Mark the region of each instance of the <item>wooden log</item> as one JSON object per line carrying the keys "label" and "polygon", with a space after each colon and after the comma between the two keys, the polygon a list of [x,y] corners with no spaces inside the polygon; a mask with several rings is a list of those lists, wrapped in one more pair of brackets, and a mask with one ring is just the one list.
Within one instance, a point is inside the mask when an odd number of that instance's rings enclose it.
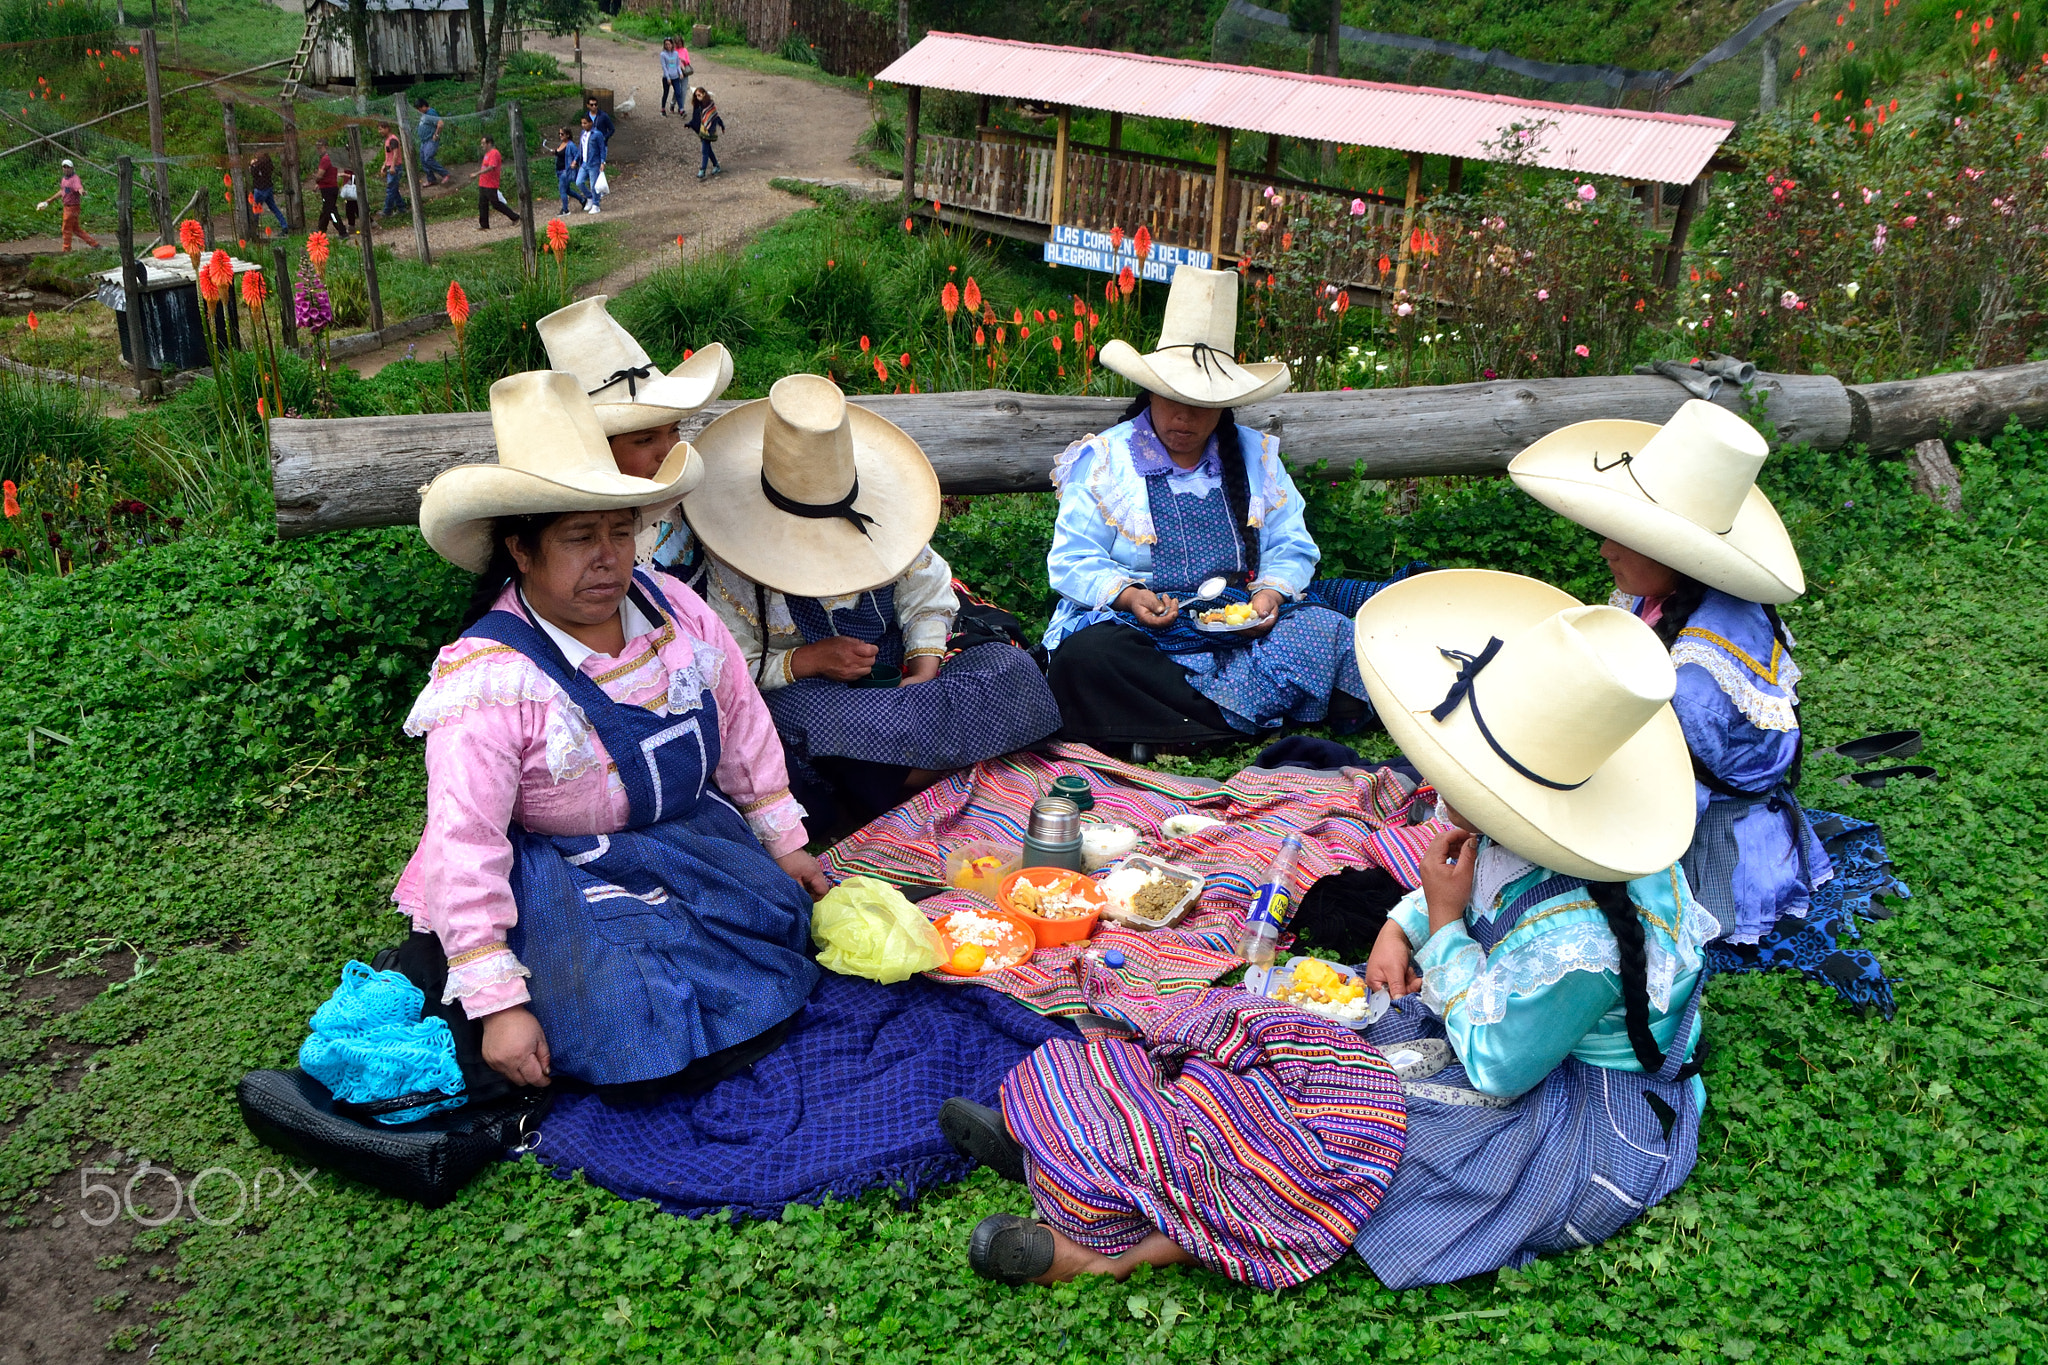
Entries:
{"label": "wooden log", "polygon": [[309,225],[304,208],[301,174],[301,153],[295,112],[288,102],[280,106],[279,112],[282,125],[283,149],[281,169],[284,177],[284,188],[286,195],[286,209],[290,222],[297,225],[296,231],[307,232]]}
{"label": "wooden log", "polygon": [[224,146],[229,165],[232,197],[230,220],[230,233],[239,239],[254,238],[257,234],[248,217],[248,193],[245,164],[241,155],[234,103],[230,100],[224,100],[221,105],[224,129]]}
{"label": "wooden log", "polygon": [[358,240],[364,272],[369,312],[370,330],[374,332],[383,330],[383,311],[374,255],[373,234],[374,211],[365,177],[360,124],[351,124],[348,129],[349,166],[356,186],[358,215]]}
{"label": "wooden log", "polygon": [[164,107],[155,31],[146,27],[141,33],[145,73],[149,131],[154,173],[154,193],[151,201],[163,242],[174,242],[173,225],[169,216],[169,175],[166,157]]}
{"label": "wooden log", "polygon": [[527,276],[532,277],[537,273],[537,250],[534,207],[528,155],[519,101],[512,100],[507,103],[508,136],[511,145],[519,207],[521,236],[524,266]]}
{"label": "wooden log", "polygon": [[1983,370],[1960,372],[1903,381],[1853,386],[1848,392],[1853,414],[1852,440],[1866,444],[1874,454],[1895,455],[1931,438],[1984,439],[1997,435],[2014,418],[2027,427],[2048,425],[2048,361]]}
{"label": "wooden log", "polygon": [[272,249],[274,266],[276,274],[275,286],[282,339],[285,348],[296,349],[297,342],[295,291],[288,255],[282,243],[274,243]]}
{"label": "wooden log", "polygon": [[903,205],[906,215],[913,211],[918,200],[917,188],[919,145],[919,121],[922,86],[910,86],[907,90],[904,139],[902,156],[903,164]]}
{"label": "wooden log", "polygon": [[414,234],[417,259],[424,265],[431,265],[432,257],[421,189],[418,149],[408,128],[407,111],[403,94],[393,96],[396,126],[410,199],[410,215]]}
{"label": "wooden log", "polygon": [[150,364],[141,269],[135,258],[134,227],[134,171],[132,158],[123,155],[118,161],[117,204],[117,240],[122,272],[126,322],[130,344],[132,369],[138,396],[148,392],[152,373]]}
{"label": "wooden log", "polygon": [[[1325,461],[1339,471],[1363,462],[1373,476],[1390,478],[1495,472],[1533,440],[1573,421],[1619,417],[1662,422],[1689,396],[1676,383],[1653,375],[1495,382],[1427,388],[1291,394],[1238,411],[1239,421],[1279,436],[1290,462]],[[496,459],[489,414],[462,413],[321,420],[276,420],[272,422],[273,484],[281,536],[408,522],[417,517],[419,490],[445,467]],[[1115,424],[1127,399],[987,390],[961,393],[863,396],[856,401],[899,424],[924,447],[947,493],[990,493],[1047,490],[1053,461],[1072,441]],[[1781,438],[1835,450],[1850,440],[1851,412],[1848,395],[1833,377],[1761,375],[1758,382]],[[724,401],[692,416],[682,425],[686,438],[735,404]]]}

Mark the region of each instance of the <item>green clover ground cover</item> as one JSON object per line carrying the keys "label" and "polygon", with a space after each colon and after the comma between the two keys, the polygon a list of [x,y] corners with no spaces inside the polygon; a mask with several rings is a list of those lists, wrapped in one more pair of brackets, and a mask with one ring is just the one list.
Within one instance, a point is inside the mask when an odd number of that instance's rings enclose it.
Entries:
{"label": "green clover ground cover", "polygon": [[[2041,863],[2048,714],[2041,665],[2048,614],[2048,438],[2015,433],[1964,454],[1969,518],[1950,517],[1908,492],[1902,467],[1794,449],[1772,461],[1768,480],[1806,554],[1814,591],[1787,618],[1800,639],[1808,729],[1816,745],[1891,726],[1922,725],[1941,783],[1847,791],[1831,755],[1809,762],[1807,799],[1881,821],[1915,898],[1864,936],[1900,981],[1897,1020],[1856,1017],[1795,975],[1719,979],[1710,992],[1709,1108],[1698,1169],[1680,1194],[1605,1246],[1451,1287],[1392,1294],[1354,1262],[1277,1298],[1185,1269],[1020,1293],[973,1280],[962,1256],[967,1230],[989,1211],[1025,1209],[1022,1193],[983,1173],[905,1210],[880,1197],[745,1226],[673,1218],[520,1162],[494,1166],[450,1208],[426,1213],[329,1178],[179,1241],[185,1294],[159,1325],[162,1359],[201,1361],[871,1360],[875,1361],[1362,1360],[2048,1361],[2041,1024],[2048,1000]],[[396,937],[384,900],[422,818],[418,751],[396,727],[455,611],[462,584],[402,529],[279,545],[253,531],[181,541],[66,580],[16,580],[0,602],[0,844],[8,853],[0,900],[0,1194],[15,1207],[112,1145],[188,1171],[276,1164],[239,1127],[231,1087],[245,1069],[287,1062],[342,963]],[[1315,482],[1312,502],[1333,559],[1365,573],[1411,556],[1543,571],[1585,595],[1601,587],[1590,543],[1495,480],[1457,487],[1390,523],[1367,484]],[[141,951],[148,970],[71,1014],[49,1017],[24,996],[22,972],[98,946],[114,939]],[[70,1089],[40,1050],[54,1040],[99,1048]],[[76,742],[42,741],[32,769],[22,735],[36,723]]]}

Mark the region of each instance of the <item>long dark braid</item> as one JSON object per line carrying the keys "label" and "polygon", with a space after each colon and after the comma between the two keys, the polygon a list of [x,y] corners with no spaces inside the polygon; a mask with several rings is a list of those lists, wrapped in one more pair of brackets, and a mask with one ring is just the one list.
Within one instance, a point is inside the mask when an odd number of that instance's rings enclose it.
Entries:
{"label": "long dark braid", "polygon": [[1645,1072],[1654,1075],[1663,1069],[1665,1058],[1652,1033],[1649,1021],[1646,938],[1644,925],[1624,882],[1587,882],[1588,893],[1601,910],[1617,942],[1626,1032],[1637,1059]]}
{"label": "long dark braid", "polygon": [[[1672,647],[1702,602],[1707,588],[1705,584],[1684,575],[1677,575],[1679,585],[1664,600],[1659,618],[1653,629],[1668,651]],[[1791,639],[1775,606],[1768,604],[1760,604],[1775,639],[1789,656],[1791,650]],[[1728,796],[1753,796],[1759,793],[1745,793],[1729,786],[1705,768],[1695,756],[1694,761],[1695,775],[1712,790]],[[1802,777],[1804,751],[1802,730],[1801,742],[1787,771],[1785,780],[1795,791]],[[1795,724],[1798,720],[1799,708],[1794,706]]]}
{"label": "long dark braid", "polygon": [[[1257,579],[1260,566],[1259,536],[1249,524],[1250,512],[1249,477],[1234,410],[1226,407],[1220,411],[1216,435],[1224,492],[1232,526],[1238,541],[1247,584]],[[1118,420],[1125,423],[1149,412],[1152,394],[1139,392]]]}
{"label": "long dark braid", "polygon": [[492,554],[489,563],[474,583],[458,631],[466,631],[491,610],[506,586],[519,582],[520,573],[509,548],[509,541],[517,539],[528,556],[537,555],[543,531],[564,513],[496,518],[491,525]]}
{"label": "long dark braid", "polygon": [[1659,618],[1653,629],[1668,651],[1673,646],[1692,615],[1702,603],[1707,585],[1681,574],[1677,574],[1678,585],[1663,601]]}

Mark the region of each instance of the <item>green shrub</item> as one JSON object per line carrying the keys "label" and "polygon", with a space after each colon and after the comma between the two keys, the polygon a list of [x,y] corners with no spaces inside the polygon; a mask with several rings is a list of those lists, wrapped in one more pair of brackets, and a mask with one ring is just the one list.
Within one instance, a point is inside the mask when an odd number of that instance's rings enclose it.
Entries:
{"label": "green shrub", "polygon": [[756,315],[764,310],[745,288],[745,273],[736,255],[718,252],[680,265],[664,267],[641,279],[612,305],[613,314],[638,339],[656,364],[668,369],[681,361],[683,353],[717,341],[735,349],[753,340],[761,329]]}
{"label": "green shrub", "polygon": [[504,75],[509,80],[514,79],[556,81],[564,79],[559,61],[553,54],[535,49],[524,49],[507,55],[504,64]]}
{"label": "green shrub", "polygon": [[113,452],[104,410],[99,400],[83,387],[67,383],[45,382],[0,370],[0,477],[20,482],[26,478],[36,456],[78,460],[103,465]]}
{"label": "green shrub", "polygon": [[567,301],[557,282],[544,272],[537,278],[510,292],[473,305],[474,309],[466,331],[465,344],[472,404],[481,407],[490,383],[505,375],[550,367],[545,348],[534,325],[539,319],[565,306]]}

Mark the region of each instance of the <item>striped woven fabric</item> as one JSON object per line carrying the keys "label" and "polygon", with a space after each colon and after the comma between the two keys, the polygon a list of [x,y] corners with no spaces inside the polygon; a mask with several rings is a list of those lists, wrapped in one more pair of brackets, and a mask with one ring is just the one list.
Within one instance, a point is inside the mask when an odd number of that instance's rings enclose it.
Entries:
{"label": "striped woven fabric", "polygon": [[1272,1291],[1310,1279],[1342,1258],[1386,1191],[1404,1149],[1406,1110],[1400,1082],[1384,1059],[1355,1032],[1236,990],[1206,990],[1151,1004],[1105,1010],[1134,1034],[1092,1028],[1089,1041],[1050,1040],[1014,1069],[1001,1088],[1006,1125],[1028,1152],[1027,1171],[1038,1217],[1082,1245],[1111,1256],[1128,1251],[1156,1228],[1217,1273]]}
{"label": "striped woven fabric", "polygon": [[[1246,908],[1287,833],[1300,834],[1304,845],[1293,882],[1296,901],[1316,881],[1344,867],[1382,867],[1406,887],[1418,884],[1420,856],[1440,826],[1403,824],[1411,796],[1389,770],[1347,770],[1343,776],[1246,770],[1218,788],[1114,760],[1085,745],[1061,744],[1046,754],[1016,753],[955,773],[833,847],[822,860],[835,880],[862,874],[900,885],[940,883],[947,849],[977,838],[1021,846],[1030,805],[1062,774],[1087,778],[1098,817],[1137,829],[1141,851],[1205,874],[1200,903],[1173,929],[1142,932],[1104,922],[1085,947],[1091,950],[1120,949],[1127,960],[1112,982],[1094,989],[1097,997],[1142,999],[1201,988],[1242,963],[1236,953]],[[1079,1014],[1092,1007],[1075,971],[1081,946],[1044,948],[1018,968],[974,978],[933,975],[940,982],[988,985],[1045,1014]],[[950,890],[924,900],[920,907],[935,921],[954,910],[990,904],[978,893]],[[1228,822],[1179,840],[1162,838],[1161,821],[1191,811]]]}

